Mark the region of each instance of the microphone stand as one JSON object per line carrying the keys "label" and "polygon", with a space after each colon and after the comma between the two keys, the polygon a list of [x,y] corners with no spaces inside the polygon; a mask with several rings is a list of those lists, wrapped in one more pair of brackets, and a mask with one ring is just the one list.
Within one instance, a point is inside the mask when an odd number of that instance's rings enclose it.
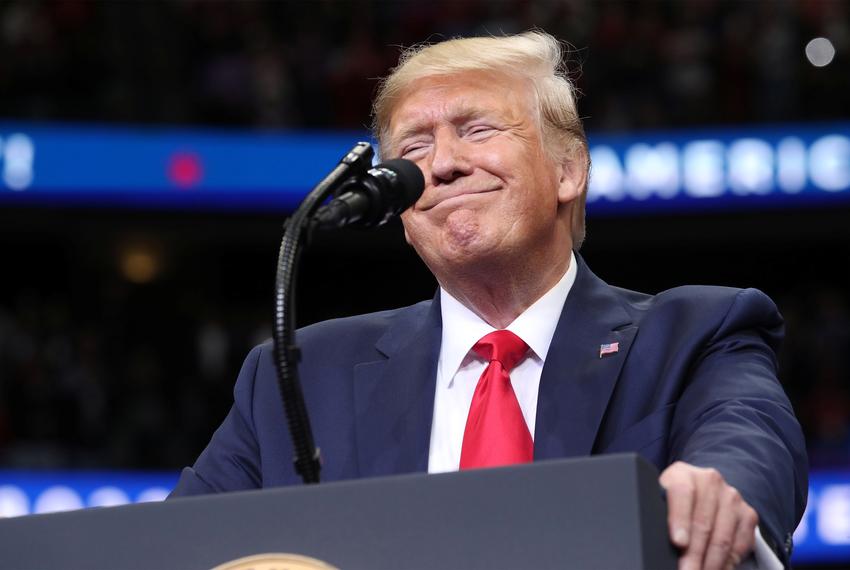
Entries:
{"label": "microphone stand", "polygon": [[297,369],[300,358],[300,351],[295,343],[295,279],[303,242],[309,242],[314,227],[313,218],[316,211],[329,196],[344,182],[354,175],[366,172],[371,165],[374,152],[370,144],[361,141],[345,156],[329,175],[322,180],[306,197],[284,225],[284,233],[280,247],[276,273],[273,330],[274,357],[279,387],[295,454],[294,463],[295,469],[305,483],[318,483],[321,466],[321,452],[315,445]]}

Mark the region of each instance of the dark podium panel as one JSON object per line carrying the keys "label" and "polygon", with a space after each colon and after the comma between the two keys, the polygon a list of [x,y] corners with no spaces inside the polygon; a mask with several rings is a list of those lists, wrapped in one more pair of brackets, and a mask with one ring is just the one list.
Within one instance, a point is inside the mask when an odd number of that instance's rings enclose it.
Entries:
{"label": "dark podium panel", "polygon": [[248,555],[270,552],[293,553],[317,558],[344,570],[421,569],[434,570],[515,569],[675,569],[677,553],[667,539],[665,507],[654,468],[634,454],[536,463],[506,468],[431,475],[419,474],[355,481],[184,498],[170,501],[0,520],[0,567],[18,570],[43,569],[128,570],[206,569]]}

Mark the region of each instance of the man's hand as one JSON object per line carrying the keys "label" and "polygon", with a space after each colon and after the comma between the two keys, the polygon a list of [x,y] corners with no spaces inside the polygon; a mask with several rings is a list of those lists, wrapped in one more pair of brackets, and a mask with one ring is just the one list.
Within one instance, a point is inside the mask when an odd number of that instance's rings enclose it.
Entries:
{"label": "man's hand", "polygon": [[721,474],[714,469],[701,468],[682,462],[676,462],[664,470],[659,479],[660,483],[667,491],[669,532],[673,544],[683,549],[678,563],[680,570],[732,570],[753,550],[755,528],[758,522],[758,515],[743,499],[735,488],[727,484]]}

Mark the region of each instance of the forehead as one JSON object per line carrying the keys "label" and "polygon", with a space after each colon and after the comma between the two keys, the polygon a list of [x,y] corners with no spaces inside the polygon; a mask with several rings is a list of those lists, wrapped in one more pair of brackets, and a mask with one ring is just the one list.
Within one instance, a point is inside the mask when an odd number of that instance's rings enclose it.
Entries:
{"label": "forehead", "polygon": [[480,116],[498,115],[506,119],[520,119],[533,117],[534,99],[530,80],[505,73],[478,71],[469,71],[448,75],[427,76],[415,80],[402,90],[389,116],[388,132],[393,140],[403,135],[409,130],[429,125],[441,120],[452,121]]}

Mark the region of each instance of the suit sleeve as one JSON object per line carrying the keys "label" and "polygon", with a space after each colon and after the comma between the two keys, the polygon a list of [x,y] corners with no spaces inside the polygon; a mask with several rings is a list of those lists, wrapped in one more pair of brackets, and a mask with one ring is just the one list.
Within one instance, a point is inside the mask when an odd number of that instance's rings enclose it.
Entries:
{"label": "suit sleeve", "polygon": [[670,461],[682,460],[693,465],[716,468],[758,513],[762,533],[786,564],[790,554],[791,536],[805,508],[807,489],[807,459],[803,435],[789,401],[778,380],[776,351],[783,332],[783,322],[773,302],[761,292],[749,288],[737,294],[717,329],[693,365],[688,385],[682,395],[673,418]]}
{"label": "suit sleeve", "polygon": [[259,488],[262,483],[259,449],[253,419],[253,395],[257,369],[262,347],[258,346],[251,351],[243,364],[234,389],[234,403],[225,419],[212,437],[210,442],[198,458],[193,466],[183,470],[176,486],[168,498],[174,497]]}

